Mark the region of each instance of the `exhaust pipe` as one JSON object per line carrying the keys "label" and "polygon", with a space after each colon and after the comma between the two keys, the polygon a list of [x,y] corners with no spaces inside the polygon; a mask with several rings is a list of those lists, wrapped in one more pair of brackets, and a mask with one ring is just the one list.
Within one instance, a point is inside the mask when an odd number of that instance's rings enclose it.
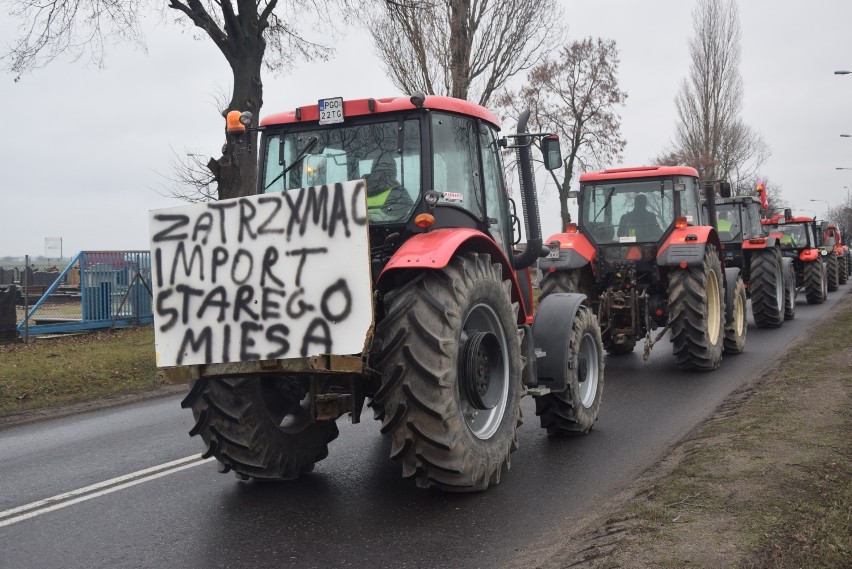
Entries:
{"label": "exhaust pipe", "polygon": [[[542,247],[543,241],[541,233],[540,219],[531,158],[531,138],[527,136],[519,136],[516,141],[517,147],[517,158],[519,170],[519,178],[521,198],[525,221],[527,237],[527,245],[525,250],[513,255],[512,263],[515,270],[521,270],[532,266],[542,254]],[[516,131],[518,135],[525,135],[530,114],[530,110],[526,110],[520,115]]]}

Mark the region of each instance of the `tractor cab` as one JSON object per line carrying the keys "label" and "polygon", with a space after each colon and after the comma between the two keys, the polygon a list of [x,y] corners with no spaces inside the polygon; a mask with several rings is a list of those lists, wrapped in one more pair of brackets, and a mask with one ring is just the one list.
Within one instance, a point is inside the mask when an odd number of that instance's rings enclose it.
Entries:
{"label": "tractor cab", "polygon": [[[507,258],[511,258],[516,237],[513,231],[514,205],[508,197],[500,155],[500,146],[513,146],[498,136],[500,121],[491,111],[469,102],[443,97],[410,97],[353,100],[325,99],[317,104],[266,117],[261,123],[264,134],[260,147],[259,193],[279,192],[311,186],[321,186],[362,179],[366,181],[367,214],[375,271],[380,271],[394,252],[413,235],[443,228],[466,228],[487,234]],[[545,158],[558,165],[558,139],[552,137],[542,142]]]}
{"label": "tractor cab", "polygon": [[771,234],[776,234],[783,254],[790,257],[797,257],[802,251],[818,248],[821,242],[817,237],[817,226],[814,218],[803,216],[794,217],[788,213],[778,214],[769,219],[762,220],[762,224],[769,230]]}
{"label": "tractor cab", "polygon": [[645,167],[616,169],[581,175],[578,202],[580,231],[598,248],[600,261],[604,264],[633,261],[651,265],[655,261],[659,248],[677,225],[700,225],[699,192],[696,170],[686,167]]}

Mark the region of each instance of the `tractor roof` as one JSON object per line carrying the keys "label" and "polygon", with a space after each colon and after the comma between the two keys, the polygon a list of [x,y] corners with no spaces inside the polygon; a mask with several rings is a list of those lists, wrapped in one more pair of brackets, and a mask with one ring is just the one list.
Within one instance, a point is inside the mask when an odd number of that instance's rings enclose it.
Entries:
{"label": "tractor roof", "polygon": [[638,178],[647,178],[678,175],[685,176],[698,177],[698,173],[694,168],[683,166],[643,166],[639,167],[609,169],[599,172],[591,172],[583,173],[580,177],[580,182],[629,179]]}
{"label": "tractor roof", "polygon": [[[417,108],[411,101],[409,97],[389,97],[391,98],[347,100],[343,102],[344,117],[351,117],[412,110]],[[439,96],[425,96],[423,108],[459,113],[479,118],[490,123],[499,129],[500,122],[497,116],[486,108],[471,102],[455,98]],[[278,113],[264,117],[260,122],[260,126],[317,122],[319,118],[318,104],[297,107],[295,110]]]}
{"label": "tractor roof", "polygon": [[[759,205],[758,197],[754,196],[737,196],[733,197],[727,198],[721,198],[717,197],[714,202],[718,205],[737,204],[749,204],[754,203]],[[702,204],[706,202],[706,200],[702,200]]]}
{"label": "tractor roof", "polygon": [[788,219],[785,219],[784,214],[777,214],[768,219],[762,220],[762,223],[768,225],[788,224],[797,223],[810,223],[815,221],[815,218],[811,217],[803,216],[792,217]]}

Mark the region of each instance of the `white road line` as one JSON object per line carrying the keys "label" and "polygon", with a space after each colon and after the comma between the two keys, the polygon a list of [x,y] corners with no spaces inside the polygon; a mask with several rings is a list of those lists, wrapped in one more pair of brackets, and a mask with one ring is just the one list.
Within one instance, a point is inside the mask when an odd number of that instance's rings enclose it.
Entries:
{"label": "white road line", "polygon": [[[4,527],[33,517],[130,487],[215,460],[214,458],[202,459],[198,454],[187,457],[138,471],[102,482],[8,510],[0,512],[0,527]],[[27,512],[13,517],[9,517],[22,512]]]}

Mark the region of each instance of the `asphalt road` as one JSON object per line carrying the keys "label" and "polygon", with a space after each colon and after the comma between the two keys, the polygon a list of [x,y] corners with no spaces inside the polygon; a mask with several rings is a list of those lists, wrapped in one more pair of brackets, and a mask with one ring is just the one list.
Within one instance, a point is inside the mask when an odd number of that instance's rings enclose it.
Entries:
{"label": "asphalt road", "polygon": [[330,456],[303,480],[284,483],[240,483],[231,475],[218,475],[214,462],[199,462],[200,440],[188,437],[192,414],[179,407],[179,396],[0,430],[0,568],[183,567],[374,567],[499,567],[534,542],[602,504],[664,455],[667,449],[713,411],[728,394],[769,367],[780,353],[828,312],[851,285],[844,285],[822,305],[798,304],[796,319],[775,330],[758,330],[751,324],[745,354],[725,358],[720,369],[710,373],[684,373],[675,368],[668,341],[659,343],[648,362],[643,362],[639,347],[632,355],[607,359],[605,395],[600,418],[591,435],[566,440],[548,437],[538,424],[532,399],[522,401],[526,422],[519,431],[520,447],[498,486],[478,495],[458,495],[419,490],[400,476],[400,466],[388,460],[389,447],[371,418],[356,426],[340,419],[340,437],[331,444]]}

